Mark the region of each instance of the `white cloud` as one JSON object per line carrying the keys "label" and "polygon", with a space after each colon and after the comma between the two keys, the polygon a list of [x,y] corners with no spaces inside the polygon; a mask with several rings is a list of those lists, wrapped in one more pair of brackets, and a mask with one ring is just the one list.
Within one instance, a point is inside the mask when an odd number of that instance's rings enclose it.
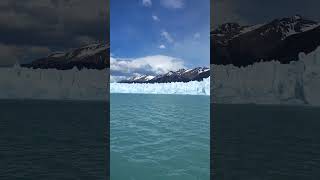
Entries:
{"label": "white cloud", "polygon": [[165,49],[166,47],[166,46],[162,44],[158,47],[161,49]]}
{"label": "white cloud", "polygon": [[159,17],[155,15],[152,15],[152,19],[155,21],[160,21]]}
{"label": "white cloud", "polygon": [[139,58],[131,59],[126,59],[110,57],[110,65],[111,75],[116,76],[131,76],[135,74],[145,74],[154,75],[166,73],[169,71],[175,71],[182,68],[185,68],[184,61],[180,59],[168,56],[160,55],[154,55],[152,56],[148,56]]}
{"label": "white cloud", "polygon": [[199,39],[201,35],[200,34],[199,32],[198,32],[194,34],[193,38],[195,39]]}
{"label": "white cloud", "polygon": [[162,31],[161,34],[161,36],[165,38],[169,43],[173,43],[174,41],[174,40],[170,34],[166,31]]}
{"label": "white cloud", "polygon": [[165,7],[171,9],[178,9],[183,8],[185,3],[184,4],[184,0],[161,0],[161,4]]}
{"label": "white cloud", "polygon": [[110,81],[111,83],[116,82],[120,82],[118,81],[124,80],[128,77],[124,76],[114,76],[110,75]]}
{"label": "white cloud", "polygon": [[153,6],[152,5],[152,1],[150,0],[142,0],[142,4],[147,7]]}

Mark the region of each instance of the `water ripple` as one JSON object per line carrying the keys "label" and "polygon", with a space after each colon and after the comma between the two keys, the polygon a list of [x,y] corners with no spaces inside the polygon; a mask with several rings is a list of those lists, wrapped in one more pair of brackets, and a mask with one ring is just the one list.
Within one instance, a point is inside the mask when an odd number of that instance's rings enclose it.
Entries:
{"label": "water ripple", "polygon": [[[173,179],[209,179],[209,97],[203,96],[156,95],[112,94],[111,97],[111,179],[137,179],[141,180],[146,179],[164,179],[168,180]],[[121,168],[127,168],[126,176],[122,173]]]}

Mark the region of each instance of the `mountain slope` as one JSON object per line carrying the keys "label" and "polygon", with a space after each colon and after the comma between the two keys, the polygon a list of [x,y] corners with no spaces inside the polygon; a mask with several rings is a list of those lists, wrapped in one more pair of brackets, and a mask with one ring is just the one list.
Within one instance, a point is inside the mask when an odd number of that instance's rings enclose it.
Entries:
{"label": "mountain slope", "polygon": [[314,51],[320,44],[320,24],[314,21],[308,20],[297,15],[289,18],[276,19],[268,23],[251,26],[242,26],[236,23],[229,23],[223,24],[219,27],[211,32],[211,52],[212,56],[211,60],[211,64],[224,64],[222,65],[231,64],[238,66],[246,66],[261,61],[266,61],[277,60],[283,63],[287,63],[298,60],[298,56],[300,52],[308,53]]}
{"label": "mountain slope", "polygon": [[71,69],[75,67],[79,69],[85,68],[90,69],[106,69],[109,65],[109,45],[97,43],[96,44],[92,44],[66,52],[60,52],[54,53],[46,57],[35,60],[30,63],[20,65],[23,67],[27,67],[37,69],[37,68],[44,69],[55,69],[64,70]]}
{"label": "mountain slope", "polygon": [[177,71],[171,71],[165,74],[154,76],[145,75],[134,77],[128,78],[130,79],[120,81],[119,83],[161,83],[180,82],[198,81],[202,81],[204,78],[208,78],[210,75],[210,69],[205,67],[198,67],[196,68],[187,70],[185,69],[181,69]]}
{"label": "mountain slope", "polygon": [[140,76],[132,77],[128,79],[120,81],[122,82],[120,83],[143,83],[148,81],[154,78],[154,76],[146,75],[142,75]]}

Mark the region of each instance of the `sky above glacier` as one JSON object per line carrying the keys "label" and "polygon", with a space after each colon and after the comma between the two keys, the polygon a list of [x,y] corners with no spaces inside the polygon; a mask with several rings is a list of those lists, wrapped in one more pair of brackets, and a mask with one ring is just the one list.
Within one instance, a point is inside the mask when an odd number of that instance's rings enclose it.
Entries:
{"label": "sky above glacier", "polygon": [[263,23],[271,21],[276,18],[291,17],[297,14],[309,19],[320,21],[320,14],[318,8],[320,5],[320,0],[309,0],[305,1],[299,0],[212,0],[211,7],[211,24],[215,27],[223,23],[230,22],[236,22],[247,25],[254,24]]}
{"label": "sky above glacier", "polygon": [[109,34],[109,29],[108,24],[109,20],[108,13],[109,9],[108,0],[29,0],[25,1],[21,0],[1,0],[0,3],[0,66],[9,66],[16,62],[22,63],[31,61],[38,58],[46,56],[52,52],[57,51],[65,51],[71,48],[76,48],[94,42],[108,42]]}
{"label": "sky above glacier", "polygon": [[170,70],[176,70],[182,68],[191,68],[201,66],[209,66],[210,58],[210,0],[202,0],[198,1],[190,0],[122,0],[113,1],[110,2],[111,9],[110,13],[111,30],[110,28],[111,42],[111,74],[114,76],[130,76],[140,74],[155,74],[164,73]]}
{"label": "sky above glacier", "polygon": [[[125,74],[121,69],[131,73],[148,71],[149,73],[166,71],[172,67],[190,67],[207,65],[209,61],[209,39],[207,35],[209,30],[210,0],[110,0],[111,8],[111,34],[112,38],[111,49],[116,75]],[[0,0],[0,66],[9,66],[16,62],[27,62],[47,55],[55,51],[65,51],[71,48],[76,48],[89,43],[97,41],[108,42],[109,31],[108,0],[30,0],[26,1],[18,0]],[[211,21],[215,25],[225,22],[239,22],[245,24],[254,24],[268,21],[276,18],[300,14],[308,18],[320,21],[320,14],[318,9],[320,1],[316,0],[301,1],[300,0],[211,0],[211,10],[212,15]]]}

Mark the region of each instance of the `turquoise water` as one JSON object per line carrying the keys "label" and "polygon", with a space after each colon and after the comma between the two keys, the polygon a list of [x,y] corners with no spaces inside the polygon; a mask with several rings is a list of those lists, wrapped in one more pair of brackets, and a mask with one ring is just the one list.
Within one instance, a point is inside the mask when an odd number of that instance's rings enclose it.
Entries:
{"label": "turquoise water", "polygon": [[209,96],[168,95],[111,94],[110,111],[111,109],[110,136],[111,149],[110,160],[110,171],[112,180],[208,180],[209,176],[210,148],[209,150],[210,138],[209,122],[210,114]]}

